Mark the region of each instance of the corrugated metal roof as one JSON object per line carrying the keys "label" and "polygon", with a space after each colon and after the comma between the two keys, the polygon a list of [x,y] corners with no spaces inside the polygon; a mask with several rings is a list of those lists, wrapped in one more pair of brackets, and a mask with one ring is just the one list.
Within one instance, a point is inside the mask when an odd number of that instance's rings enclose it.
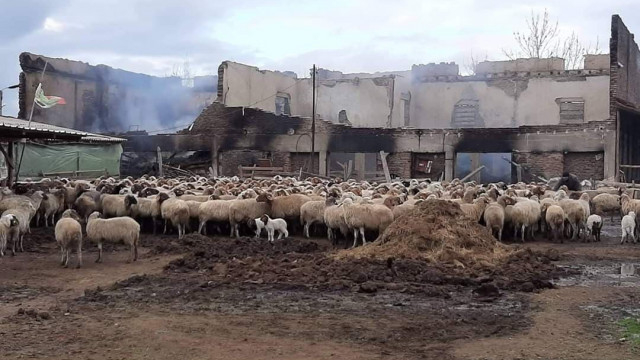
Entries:
{"label": "corrugated metal roof", "polygon": [[11,117],[0,116],[0,128],[6,128],[23,130],[31,132],[48,134],[47,133],[73,136],[80,137],[80,141],[97,142],[108,142],[112,143],[117,142],[124,142],[126,139],[91,133],[53,125],[36,122],[33,121],[29,124],[28,120],[19,119]]}

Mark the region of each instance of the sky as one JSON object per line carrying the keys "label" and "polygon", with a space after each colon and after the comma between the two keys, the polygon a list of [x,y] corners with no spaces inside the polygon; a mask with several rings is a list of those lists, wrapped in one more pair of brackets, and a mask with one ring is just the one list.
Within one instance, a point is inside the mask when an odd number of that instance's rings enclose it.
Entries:
{"label": "sky", "polygon": [[[413,64],[456,61],[463,70],[472,53],[477,59],[504,60],[503,49],[516,48],[513,32],[526,29],[526,19],[532,11],[538,13],[547,9],[563,34],[575,32],[586,45],[599,42],[602,52],[608,53],[611,14],[619,14],[633,33],[640,30],[640,0],[581,1],[459,0],[237,0],[233,1],[203,0],[0,0],[0,89],[18,83],[19,69],[18,55],[25,51],[48,56],[66,58],[159,76],[169,75],[187,60],[194,75],[215,75],[221,61],[230,60],[271,70],[294,71],[301,77],[308,76],[311,65],[346,72],[371,72],[410,69]],[[17,90],[5,90],[3,115],[17,116]]]}

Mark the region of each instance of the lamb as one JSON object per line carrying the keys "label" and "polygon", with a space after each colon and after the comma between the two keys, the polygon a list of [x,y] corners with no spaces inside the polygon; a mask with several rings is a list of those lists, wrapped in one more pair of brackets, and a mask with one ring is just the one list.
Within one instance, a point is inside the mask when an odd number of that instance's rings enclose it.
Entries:
{"label": "lamb", "polygon": [[95,262],[102,262],[102,245],[103,241],[116,242],[122,241],[130,247],[130,258],[127,262],[136,261],[138,256],[138,246],[140,234],[140,225],[133,219],[129,217],[118,217],[107,219],[102,219],[99,212],[94,212],[89,216],[86,230],[87,238],[91,241],[97,243],[99,251],[99,255]]}
{"label": "lamb", "polygon": [[613,218],[613,213],[619,213],[621,209],[620,200],[620,196],[613,194],[606,193],[602,193],[593,197],[591,201],[593,208],[593,213],[602,216],[610,212]]}
{"label": "lamb", "polygon": [[387,207],[383,205],[356,204],[349,198],[343,200],[342,205],[344,208],[344,216],[347,226],[353,230],[354,238],[354,242],[352,247],[356,247],[358,236],[358,230],[362,238],[363,245],[366,245],[365,229],[376,230],[380,234],[394,221],[393,212]]}
{"label": "lamb", "polygon": [[121,196],[123,195],[115,195],[107,194],[101,196],[101,203],[102,213],[105,218],[116,217],[131,216],[131,206],[137,204],[137,200],[135,196],[131,195]]}
{"label": "lamb", "polygon": [[306,238],[310,238],[309,231],[310,227],[315,223],[324,224],[324,214],[326,206],[324,198],[322,201],[310,201],[303,204],[300,209],[300,221],[304,226],[303,233]]}
{"label": "lamb", "polygon": [[79,268],[82,266],[82,228],[79,222],[80,217],[76,211],[72,209],[69,209],[64,211],[61,218],[55,225],[55,239],[61,250],[61,265],[67,268],[70,256],[70,250],[73,245],[77,246],[77,262],[76,267]]}
{"label": "lamb", "polygon": [[253,224],[254,223],[256,228],[255,231],[255,238],[259,238],[261,234],[263,229],[265,229],[265,223],[260,219],[262,218],[257,218],[253,220]]}
{"label": "lamb", "polygon": [[600,240],[601,230],[603,225],[603,221],[601,217],[601,216],[594,214],[589,216],[587,220],[586,227],[588,235],[589,235],[593,236],[594,240],[599,242]]}
{"label": "lamb", "polygon": [[274,234],[276,230],[279,234],[278,237],[278,241],[284,236],[285,238],[288,237],[287,224],[285,220],[281,218],[272,219],[265,213],[260,219],[264,224],[265,229],[267,230],[268,236],[268,241],[274,242]]}
{"label": "lamb", "polygon": [[497,238],[500,242],[502,239],[502,234],[504,226],[505,218],[505,208],[506,206],[515,204],[514,199],[508,196],[499,196],[496,203],[491,203],[485,208],[483,217],[487,228],[493,233],[497,231]]}
{"label": "lamb", "polygon": [[157,195],[157,200],[160,205],[161,216],[165,221],[164,233],[166,233],[167,226],[167,222],[170,221],[172,225],[178,227],[178,238],[181,239],[184,235],[190,218],[189,207],[186,202],[177,198],[170,198],[167,193],[161,193]]}
{"label": "lamb", "polygon": [[239,237],[239,224],[246,223],[250,220],[263,216],[265,214],[270,214],[271,206],[267,203],[255,201],[257,199],[239,199],[237,200],[231,200],[229,207],[229,222],[231,226],[231,237]]}
{"label": "lamb", "polygon": [[529,229],[531,237],[533,237],[533,226],[539,221],[541,214],[539,203],[533,200],[527,200],[517,202],[513,207],[511,213],[511,219],[514,225],[514,238],[517,238],[517,232],[519,227],[521,230],[521,241],[524,242],[525,236],[525,230]]}
{"label": "lamb", "polygon": [[636,226],[636,214],[634,211],[630,211],[629,213],[622,218],[621,225],[622,233],[621,240],[621,244],[627,241],[630,236],[635,244],[636,240],[635,230]]}
{"label": "lamb", "polygon": [[209,221],[217,222],[218,223],[225,222],[229,222],[229,212],[231,201],[221,200],[209,200],[205,202],[200,204],[198,209],[199,219],[199,225],[198,232],[202,234],[204,229],[204,235],[206,235],[206,223]]}
{"label": "lamb", "polygon": [[19,225],[19,221],[17,217],[13,214],[9,214],[4,216],[0,217],[0,256],[4,256],[6,251],[7,239],[12,235],[13,229]]}
{"label": "lamb", "polygon": [[553,239],[555,242],[560,237],[561,244],[563,241],[563,235],[564,229],[565,215],[564,211],[561,206],[556,205],[552,205],[544,204],[542,209],[544,214],[545,220],[548,226],[552,233]]}

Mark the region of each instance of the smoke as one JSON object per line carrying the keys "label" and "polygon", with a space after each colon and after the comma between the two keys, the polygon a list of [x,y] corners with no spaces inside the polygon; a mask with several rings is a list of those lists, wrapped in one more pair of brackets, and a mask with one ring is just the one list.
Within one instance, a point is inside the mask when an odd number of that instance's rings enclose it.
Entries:
{"label": "smoke", "polygon": [[[107,94],[94,94],[95,99],[90,99],[88,94],[79,99],[85,106],[83,123],[85,130],[96,132],[120,133],[132,130],[145,130],[149,132],[162,132],[173,133],[189,125],[199,115],[201,111],[216,98],[217,76],[202,77],[198,82],[201,86],[197,87],[183,86],[183,79],[176,77],[156,77],[103,67],[101,73],[100,86],[95,86]],[[97,105],[92,108],[86,105],[93,103]]]}

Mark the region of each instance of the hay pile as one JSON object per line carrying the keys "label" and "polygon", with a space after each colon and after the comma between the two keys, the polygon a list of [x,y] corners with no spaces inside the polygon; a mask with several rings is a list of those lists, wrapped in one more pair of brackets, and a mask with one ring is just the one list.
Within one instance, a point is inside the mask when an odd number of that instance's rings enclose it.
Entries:
{"label": "hay pile", "polygon": [[462,211],[458,204],[442,200],[429,200],[419,204],[410,212],[394,221],[375,242],[363,247],[342,251],[336,254],[337,259],[354,258],[372,258],[376,259],[399,258],[423,259],[435,263],[453,264],[457,266],[472,267],[478,265],[485,267],[492,266],[502,262],[515,251],[509,246],[499,243],[486,228],[467,218]]}

